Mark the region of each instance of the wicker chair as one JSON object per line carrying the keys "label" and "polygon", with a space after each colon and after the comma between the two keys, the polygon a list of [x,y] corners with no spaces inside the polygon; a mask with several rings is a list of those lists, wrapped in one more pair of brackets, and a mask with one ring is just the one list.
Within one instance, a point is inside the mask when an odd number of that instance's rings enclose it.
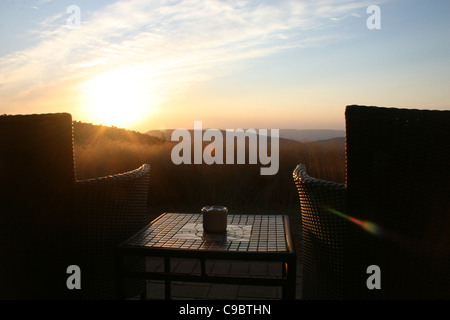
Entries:
{"label": "wicker chair", "polygon": [[[0,299],[117,299],[114,271],[114,247],[147,224],[147,207],[149,176],[149,165],[144,165],[134,171],[90,180],[76,180],[74,165],[72,119],[70,113],[0,116],[0,123],[0,272]],[[69,276],[66,272],[68,265],[78,265],[81,269],[81,290],[67,290],[66,281]],[[129,297],[144,293],[144,283],[130,282],[126,292]],[[145,262],[139,261],[139,267],[143,267]]]}
{"label": "wicker chair", "polygon": [[[303,165],[299,165],[294,172],[294,180],[298,188],[302,215],[304,277],[303,281],[304,299],[450,299],[450,172],[448,168],[450,156],[447,151],[450,144],[450,111],[438,111],[358,106],[347,106],[346,111],[346,132],[347,178],[345,185],[315,179],[308,176]],[[366,268],[371,265],[378,265],[381,271],[381,289],[368,289],[366,282],[369,276]]]}

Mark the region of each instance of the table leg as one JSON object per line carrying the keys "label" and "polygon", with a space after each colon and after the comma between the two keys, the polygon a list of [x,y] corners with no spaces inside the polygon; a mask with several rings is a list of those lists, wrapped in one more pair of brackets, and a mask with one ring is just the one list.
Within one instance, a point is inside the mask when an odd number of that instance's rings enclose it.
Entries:
{"label": "table leg", "polygon": [[[171,298],[171,281],[169,280],[165,280],[165,298],[166,300],[170,300]],[[170,274],[171,269],[170,264],[170,258],[168,257],[164,257],[164,271],[166,274]]]}
{"label": "table leg", "polygon": [[124,285],[123,266],[123,256],[119,254],[116,254],[116,270],[117,290],[117,295],[119,300],[125,299],[124,298]]}
{"label": "table leg", "polygon": [[290,300],[294,300],[296,296],[296,260],[294,259],[289,260],[291,261],[286,261],[284,264],[283,272],[285,276],[284,277],[285,284],[283,285],[282,292],[282,298],[285,299]]}
{"label": "table leg", "polygon": [[201,276],[204,277],[206,276],[206,264],[205,259],[201,259],[200,261],[201,265]]}

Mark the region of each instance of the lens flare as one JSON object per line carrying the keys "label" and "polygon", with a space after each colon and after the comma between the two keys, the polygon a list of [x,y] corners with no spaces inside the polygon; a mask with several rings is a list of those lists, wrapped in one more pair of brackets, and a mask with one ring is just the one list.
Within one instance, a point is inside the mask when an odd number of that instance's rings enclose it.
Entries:
{"label": "lens flare", "polygon": [[367,232],[375,236],[397,244],[398,245],[412,249],[413,247],[416,251],[417,247],[414,245],[415,241],[411,238],[406,236],[385,228],[377,224],[370,221],[358,219],[350,216],[344,213],[334,209],[330,208],[326,208],[326,210],[340,217],[345,219],[350,222],[357,225]]}
{"label": "lens flare", "polygon": [[364,230],[374,235],[378,236],[382,236],[384,235],[383,230],[380,226],[372,222],[366,220],[362,220],[352,217],[337,210],[331,208],[327,208],[328,211],[351,222],[359,226]]}

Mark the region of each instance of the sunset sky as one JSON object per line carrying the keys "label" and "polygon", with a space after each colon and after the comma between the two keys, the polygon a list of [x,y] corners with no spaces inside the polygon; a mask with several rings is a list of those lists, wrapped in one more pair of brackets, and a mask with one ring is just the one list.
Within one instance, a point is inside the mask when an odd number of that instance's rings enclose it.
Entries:
{"label": "sunset sky", "polygon": [[[272,1],[210,0],[122,0],[118,1],[106,0],[1,0],[0,5],[0,114],[69,112],[77,120],[96,124],[113,125],[143,132],[153,129],[192,128],[196,120],[203,120],[203,126],[211,128],[344,129],[344,110],[346,105],[357,104],[427,109],[450,109],[450,0],[393,0],[379,1],[311,0]],[[380,7],[380,29],[368,29],[366,21],[373,15],[366,10],[371,4]]]}

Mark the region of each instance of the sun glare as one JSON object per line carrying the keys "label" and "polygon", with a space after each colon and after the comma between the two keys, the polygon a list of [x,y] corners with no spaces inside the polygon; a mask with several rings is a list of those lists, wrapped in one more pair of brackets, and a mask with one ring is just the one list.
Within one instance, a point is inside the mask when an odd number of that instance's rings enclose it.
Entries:
{"label": "sun glare", "polygon": [[154,96],[148,88],[149,84],[141,77],[139,72],[133,69],[125,69],[121,70],[116,70],[102,74],[87,81],[81,86],[82,104],[86,115],[92,122],[109,126],[116,126],[125,128],[129,127],[149,114],[154,110]]}

